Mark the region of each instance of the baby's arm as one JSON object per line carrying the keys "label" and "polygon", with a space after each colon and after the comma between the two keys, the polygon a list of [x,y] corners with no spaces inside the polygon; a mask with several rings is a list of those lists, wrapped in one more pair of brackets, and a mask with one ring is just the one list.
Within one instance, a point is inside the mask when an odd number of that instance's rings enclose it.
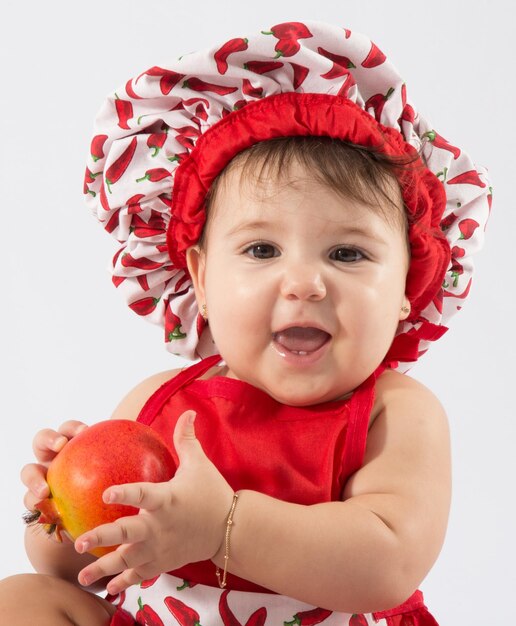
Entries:
{"label": "baby's arm", "polygon": [[[450,503],[450,452],[447,419],[440,404],[430,391],[414,380],[393,372],[386,372],[378,382],[377,416],[369,432],[364,466],[349,479],[343,494],[343,501],[311,506],[301,506],[279,501],[252,491],[242,491],[235,512],[231,534],[229,571],[283,594],[295,597],[314,605],[349,612],[371,612],[396,606],[408,598],[423,580],[439,554],[445,535]],[[214,560],[222,568],[224,551],[223,545]]]}

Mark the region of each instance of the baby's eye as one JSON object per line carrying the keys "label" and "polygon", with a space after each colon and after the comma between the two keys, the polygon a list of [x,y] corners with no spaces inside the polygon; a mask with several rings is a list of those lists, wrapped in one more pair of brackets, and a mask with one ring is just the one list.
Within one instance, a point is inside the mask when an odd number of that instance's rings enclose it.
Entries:
{"label": "baby's eye", "polygon": [[330,254],[330,258],[339,262],[350,263],[359,261],[365,258],[365,255],[359,250],[355,248],[344,247],[340,247],[333,250]]}
{"label": "baby's eye", "polygon": [[254,258],[259,259],[269,259],[279,255],[278,251],[273,245],[264,243],[257,243],[248,247],[244,252],[248,255]]}

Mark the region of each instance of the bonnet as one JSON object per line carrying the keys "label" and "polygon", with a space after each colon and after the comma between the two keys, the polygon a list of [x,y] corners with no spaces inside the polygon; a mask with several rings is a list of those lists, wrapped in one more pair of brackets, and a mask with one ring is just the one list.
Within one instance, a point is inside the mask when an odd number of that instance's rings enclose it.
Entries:
{"label": "bonnet", "polygon": [[212,49],[191,53],[167,64],[150,68],[111,93],[98,114],[84,182],[84,192],[93,214],[121,245],[112,261],[112,281],[134,312],[163,328],[167,350],[190,360],[218,353],[209,330],[198,309],[185,258],[186,249],[198,241],[205,221],[205,199],[212,182],[236,154],[258,142],[276,137],[307,135],[330,136],[396,156],[409,157],[415,164],[397,175],[409,218],[411,260],[406,291],[412,308],[409,317],[400,323],[385,362],[403,372],[446,332],[449,319],[460,309],[470,290],[473,270],[472,257],[481,247],[491,206],[491,189],[485,168],[475,165],[464,151],[449,143],[421,116],[408,96],[405,83],[393,65],[370,39],[350,30],[318,22],[289,22],[270,27],[252,36],[234,38]]}

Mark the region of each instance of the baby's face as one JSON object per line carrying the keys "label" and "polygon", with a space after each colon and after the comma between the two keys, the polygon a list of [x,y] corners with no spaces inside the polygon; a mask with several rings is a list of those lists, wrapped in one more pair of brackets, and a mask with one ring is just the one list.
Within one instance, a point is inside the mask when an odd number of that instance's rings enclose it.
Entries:
{"label": "baby's face", "polygon": [[405,233],[401,227],[387,223],[380,213],[355,201],[347,200],[315,181],[298,165],[293,165],[287,182],[270,181],[253,189],[247,181],[240,181],[240,168],[231,169],[217,191],[203,251],[189,249],[188,258],[199,304],[206,303],[210,328],[217,347],[227,364],[227,376],[247,381],[285,404],[303,406],[336,399],[351,391],[371,374],[380,363],[389,348],[400,320],[406,318],[400,308],[408,303],[405,294],[405,281],[409,263]]}

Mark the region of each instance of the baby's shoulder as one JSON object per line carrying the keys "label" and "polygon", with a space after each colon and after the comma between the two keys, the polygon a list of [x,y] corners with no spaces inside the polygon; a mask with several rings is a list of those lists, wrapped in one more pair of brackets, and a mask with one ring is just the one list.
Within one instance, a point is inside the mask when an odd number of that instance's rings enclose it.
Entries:
{"label": "baby's shoulder", "polygon": [[369,428],[380,414],[394,411],[400,414],[413,414],[416,410],[419,414],[423,409],[425,414],[442,413],[444,409],[437,397],[430,389],[420,382],[406,374],[391,370],[386,370],[377,378],[375,392],[375,400],[371,414]]}
{"label": "baby's shoulder", "polygon": [[170,380],[180,372],[182,368],[178,368],[157,373],[145,379],[134,387],[122,400],[115,409],[111,417],[113,419],[129,419],[136,420],[141,410],[147,401],[162,385]]}

